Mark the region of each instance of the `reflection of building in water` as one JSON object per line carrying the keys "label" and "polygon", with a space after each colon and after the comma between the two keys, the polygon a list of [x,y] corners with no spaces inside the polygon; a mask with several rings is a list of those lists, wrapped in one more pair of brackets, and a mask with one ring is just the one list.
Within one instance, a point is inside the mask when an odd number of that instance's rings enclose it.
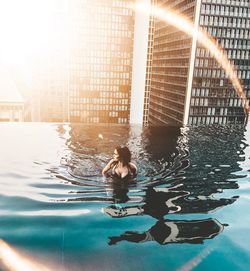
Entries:
{"label": "reflection of building in water", "polygon": [[163,220],[159,221],[151,228],[147,231],[140,233],[132,231],[126,232],[116,237],[109,237],[109,245],[113,245],[121,241],[127,241],[131,242],[142,243],[148,241],[155,241],[162,245],[173,243],[183,243],[198,244],[202,244],[205,239],[211,239],[213,238],[223,231],[224,225],[214,219],[210,219],[198,220]]}
{"label": "reflection of building in water", "polygon": [[[238,184],[233,179],[240,178],[241,176],[233,174],[240,170],[239,162],[246,159],[244,152],[246,145],[244,138],[244,126],[233,127],[227,126],[215,126],[210,128],[209,130],[205,127],[194,127],[188,131],[188,143],[190,154],[189,160],[191,166],[186,171],[186,175],[189,181],[185,183],[186,186],[190,185],[190,190],[197,191],[196,195],[210,195],[216,191],[221,192],[225,189],[233,189],[238,188]],[[196,189],[192,189],[191,186],[196,187]]]}
{"label": "reflection of building in water", "polygon": [[16,86],[12,80],[7,72],[1,69],[0,84],[1,89],[0,92],[0,121],[15,121],[19,122],[24,120],[24,101],[19,92]]}
{"label": "reflection of building in water", "polygon": [[[87,125],[71,124],[67,126],[67,134],[66,144],[70,151],[68,155],[68,164],[70,164],[71,170],[79,176],[85,176],[95,174],[101,175],[102,169],[113,156],[113,152],[115,148],[120,145],[126,145],[129,137],[129,131],[128,127],[123,125],[115,126],[114,130],[114,126],[102,125]],[[57,130],[61,134],[66,133],[66,131],[61,124]]]}
{"label": "reflection of building in water", "polygon": [[157,171],[158,178],[164,179],[164,178],[173,174],[179,173],[183,170],[189,165],[188,154],[188,147],[186,135],[186,129],[180,127],[174,126],[163,127],[149,126],[148,127],[144,127],[141,136],[141,145],[142,149],[139,154],[139,166],[148,177],[152,177],[151,180],[155,177]]}
{"label": "reflection of building in water", "polygon": [[176,243],[181,243],[202,244],[204,239],[209,239],[213,238],[223,230],[223,226],[216,220],[211,219],[183,221],[179,220],[174,221],[168,220],[163,220],[164,216],[168,214],[178,213],[180,214],[207,213],[232,203],[238,198],[234,197],[229,199],[217,199],[210,197],[202,197],[194,199],[189,199],[188,197],[190,193],[182,190],[180,185],[174,188],[148,188],[145,196],[144,205],[139,205],[124,207],[120,207],[113,205],[107,207],[103,209],[105,213],[115,218],[120,218],[128,216],[141,215],[149,215],[159,220],[151,229],[143,233],[131,232],[132,231],[126,232],[120,236],[116,237],[110,237],[110,241],[109,244],[112,245],[124,240],[132,242],[136,242],[155,241],[161,244]]}
{"label": "reflection of building in water", "polygon": [[[148,115],[144,116],[144,123],[159,125],[170,124],[180,124],[184,123],[195,124],[232,123],[243,122],[245,116],[242,106],[241,100],[224,71],[207,50],[193,39],[173,26],[155,18],[153,26],[153,48],[148,54],[149,63],[147,69],[148,76],[150,84],[146,83],[145,91],[150,95],[149,103],[145,105],[145,108],[149,107]],[[237,75],[242,82],[249,99],[250,96],[250,81],[249,62],[250,50],[248,45],[250,41],[249,29],[250,25],[249,12],[249,1],[210,1],[158,0],[157,3],[161,9],[167,8],[175,11],[179,14],[190,20],[198,27],[207,31],[225,51],[228,57],[238,70]]]}
{"label": "reflection of building in water", "polygon": [[164,157],[164,159],[168,161],[170,159],[177,154],[178,142],[178,138],[182,136],[181,128],[176,126],[161,127],[152,126],[144,128],[142,136],[143,140],[143,145],[145,152],[151,154],[153,158],[160,159]]}
{"label": "reflection of building in water", "polygon": [[128,126],[123,126],[117,125],[119,126],[107,125],[87,125],[71,124],[67,127],[69,127],[69,132],[68,145],[71,150],[81,153],[81,152],[87,156],[95,151],[98,155],[99,154],[109,155],[110,158],[113,157],[113,152],[115,148],[120,145],[126,145],[128,141],[129,135],[129,131]]}

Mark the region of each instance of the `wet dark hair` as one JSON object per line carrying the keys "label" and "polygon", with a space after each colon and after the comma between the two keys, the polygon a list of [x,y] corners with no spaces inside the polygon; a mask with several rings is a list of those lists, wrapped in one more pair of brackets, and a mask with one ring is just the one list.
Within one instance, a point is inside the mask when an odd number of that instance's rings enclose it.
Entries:
{"label": "wet dark hair", "polygon": [[124,165],[128,165],[131,160],[131,153],[129,149],[127,148],[129,147],[123,146],[119,146],[115,148],[119,156],[119,158],[118,158]]}

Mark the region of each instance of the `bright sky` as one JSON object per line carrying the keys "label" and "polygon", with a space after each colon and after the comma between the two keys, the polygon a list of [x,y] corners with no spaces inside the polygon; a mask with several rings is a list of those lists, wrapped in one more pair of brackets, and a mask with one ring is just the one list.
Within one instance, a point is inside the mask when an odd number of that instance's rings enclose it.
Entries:
{"label": "bright sky", "polygon": [[50,27],[52,18],[51,8],[54,0],[0,0],[0,35],[1,39],[0,48],[0,97],[7,96],[6,89],[6,81],[3,80],[4,75],[3,71],[6,72],[5,66],[20,72],[20,74],[27,83],[31,78],[31,65],[33,58],[37,55],[41,55],[48,46],[49,36],[51,35],[51,31]]}
{"label": "bright sky", "polygon": [[15,65],[22,64],[35,54],[39,52],[40,49],[47,45],[47,38],[49,34],[49,27],[51,18],[50,15],[50,0],[0,0],[0,32],[1,36],[0,55],[2,61]]}

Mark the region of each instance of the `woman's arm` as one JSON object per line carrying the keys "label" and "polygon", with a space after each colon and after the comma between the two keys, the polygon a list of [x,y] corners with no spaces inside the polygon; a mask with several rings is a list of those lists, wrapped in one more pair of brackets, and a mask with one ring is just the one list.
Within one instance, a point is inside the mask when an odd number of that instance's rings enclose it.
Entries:
{"label": "woman's arm", "polygon": [[133,163],[130,162],[129,164],[131,172],[132,172],[135,177],[137,174],[137,170],[138,172],[137,166]]}
{"label": "woman's arm", "polygon": [[115,161],[114,159],[111,159],[108,163],[103,169],[102,172],[103,175],[107,173],[112,167]]}

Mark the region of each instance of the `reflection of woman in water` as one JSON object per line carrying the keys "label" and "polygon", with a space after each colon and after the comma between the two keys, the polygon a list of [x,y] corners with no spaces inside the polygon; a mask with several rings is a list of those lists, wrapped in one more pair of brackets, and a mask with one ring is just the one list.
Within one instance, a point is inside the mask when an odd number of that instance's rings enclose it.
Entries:
{"label": "reflection of woman in water", "polygon": [[126,241],[139,243],[149,241],[155,241],[160,244],[163,245],[171,243],[183,243],[198,244],[202,244],[205,239],[211,239],[213,238],[223,231],[224,227],[228,224],[222,224],[215,219],[209,218],[210,219],[198,220],[163,220],[159,221],[152,227],[147,231],[140,233],[133,231],[128,231],[124,233],[119,236],[109,237],[109,245],[113,245],[121,241]]}
{"label": "reflection of woman in water", "polygon": [[189,192],[187,191],[175,190],[179,187],[165,188],[155,188],[149,187],[146,192],[145,204],[143,205],[130,206],[121,208],[112,205],[104,208],[104,212],[113,217],[119,218],[127,216],[136,215],[142,215],[144,214],[149,215],[157,219],[163,219],[165,215],[172,213],[188,214],[189,213],[207,213],[215,210],[222,207],[233,203],[237,200],[236,196],[227,199],[223,198],[218,199],[211,197],[198,198],[192,200],[188,199]]}
{"label": "reflection of woman in water", "polygon": [[104,168],[102,171],[103,176],[104,175],[110,170],[111,170],[112,177],[125,181],[130,179],[136,176],[137,172],[137,168],[135,164],[131,162],[131,153],[128,147],[120,147],[120,146],[115,148],[114,152],[113,157],[109,162]]}

